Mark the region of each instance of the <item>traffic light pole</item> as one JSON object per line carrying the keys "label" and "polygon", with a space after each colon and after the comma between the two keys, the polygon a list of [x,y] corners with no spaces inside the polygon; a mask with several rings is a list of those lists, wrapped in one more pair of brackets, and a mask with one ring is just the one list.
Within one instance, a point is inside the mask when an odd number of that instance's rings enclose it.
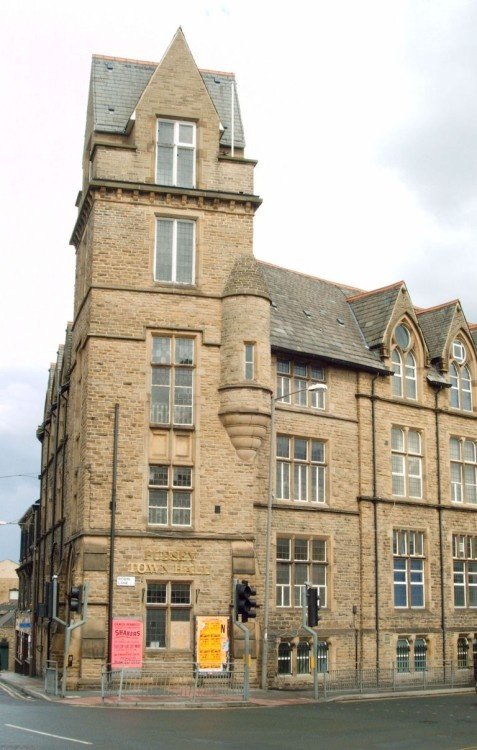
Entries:
{"label": "traffic light pole", "polygon": [[250,651],[250,634],[248,628],[236,619],[238,614],[237,610],[236,591],[238,582],[234,582],[233,589],[233,625],[237,626],[244,635],[244,652],[243,656],[244,664],[244,679],[243,696],[244,700],[248,701],[250,696],[249,681]]}
{"label": "traffic light pole", "polygon": [[302,588],[302,626],[305,631],[312,635],[313,640],[312,659],[311,665],[313,674],[314,697],[317,701],[318,697],[318,635],[313,629],[307,625],[307,587],[305,584]]}
{"label": "traffic light pole", "polygon": [[58,578],[55,574],[52,581],[53,591],[52,600],[53,598],[53,615],[52,619],[64,627],[65,630],[64,637],[63,674],[61,692],[62,697],[66,697],[66,682],[68,663],[68,653],[71,641],[71,634],[73,630],[85,624],[87,617],[87,610],[89,583],[85,581],[83,585],[82,608],[82,619],[71,624],[64,621],[56,616],[57,606],[57,596]]}

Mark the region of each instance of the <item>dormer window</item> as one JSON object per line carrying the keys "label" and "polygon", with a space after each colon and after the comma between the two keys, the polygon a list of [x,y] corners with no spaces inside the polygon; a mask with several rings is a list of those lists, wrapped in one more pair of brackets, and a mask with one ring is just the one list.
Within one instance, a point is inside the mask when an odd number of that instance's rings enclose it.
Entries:
{"label": "dormer window", "polygon": [[196,139],[196,127],[194,123],[159,119],[157,123],[157,153],[156,180],[157,184],[191,188],[195,187],[195,161]]}
{"label": "dormer window", "polygon": [[451,384],[450,395],[450,403],[451,407],[468,411],[472,411],[472,384],[471,373],[467,363],[468,358],[466,348],[460,339],[455,339],[452,345],[452,356],[449,368],[450,384]]}
{"label": "dormer window", "polygon": [[394,396],[411,399],[417,399],[417,374],[416,359],[412,350],[413,346],[413,339],[408,327],[401,323],[395,328],[393,339],[393,347],[391,357],[393,375],[392,382],[392,392]]}

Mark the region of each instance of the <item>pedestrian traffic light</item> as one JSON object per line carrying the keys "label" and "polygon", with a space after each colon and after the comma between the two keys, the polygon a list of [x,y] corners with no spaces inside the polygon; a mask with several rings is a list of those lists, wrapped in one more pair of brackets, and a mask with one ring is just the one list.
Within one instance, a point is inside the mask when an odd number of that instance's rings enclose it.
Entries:
{"label": "pedestrian traffic light", "polygon": [[308,586],[306,591],[307,605],[307,626],[312,627],[317,626],[320,619],[319,612],[320,607],[319,600],[318,589],[313,587]]}
{"label": "pedestrian traffic light", "polygon": [[256,590],[249,586],[247,581],[242,581],[235,584],[235,617],[237,620],[240,614],[242,623],[248,622],[248,619],[256,618],[257,614],[255,610],[258,606],[255,600],[250,597],[256,596]]}
{"label": "pedestrian traffic light", "polygon": [[83,586],[74,586],[68,595],[69,601],[69,607],[70,613],[76,613],[81,614],[82,610],[83,598]]}

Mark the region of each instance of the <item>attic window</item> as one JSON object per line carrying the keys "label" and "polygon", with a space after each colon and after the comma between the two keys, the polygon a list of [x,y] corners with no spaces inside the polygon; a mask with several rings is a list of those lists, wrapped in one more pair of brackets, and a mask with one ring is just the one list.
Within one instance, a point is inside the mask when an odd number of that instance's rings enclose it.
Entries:
{"label": "attic window", "polygon": [[112,105],[108,105],[108,110],[109,112],[113,112],[115,111],[115,107]]}
{"label": "attic window", "polygon": [[278,307],[276,302],[272,301],[271,300],[271,304],[272,308],[277,309]]}
{"label": "attic window", "polygon": [[339,318],[337,318],[337,322],[340,326],[344,326],[345,324],[343,320]]}
{"label": "attic window", "polygon": [[304,309],[303,312],[306,317],[310,319],[312,316],[312,315],[311,311]]}
{"label": "attic window", "polygon": [[109,70],[113,70],[113,64],[111,62],[107,62],[106,65],[107,69]]}
{"label": "attic window", "polygon": [[220,85],[221,84],[221,80],[217,77],[214,77],[214,81],[215,83]]}

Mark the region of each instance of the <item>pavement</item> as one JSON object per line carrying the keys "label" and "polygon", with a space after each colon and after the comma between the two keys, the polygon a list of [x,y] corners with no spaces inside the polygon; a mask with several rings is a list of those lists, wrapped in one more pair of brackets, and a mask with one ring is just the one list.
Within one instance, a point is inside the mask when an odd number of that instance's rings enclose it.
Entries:
{"label": "pavement", "polygon": [[[27,676],[8,671],[0,671],[0,688],[4,688],[8,694],[19,697],[23,696],[71,705],[91,707],[143,708],[156,709],[173,709],[251,707],[274,707],[291,705],[316,703],[312,690],[307,689],[297,690],[272,690],[250,689],[250,701],[244,701],[241,697],[226,699],[222,696],[210,697],[204,700],[178,700],[176,696],[125,696],[119,703],[116,695],[102,699],[101,690],[68,691],[65,697],[46,694],[44,678]],[[474,693],[474,687],[459,687],[461,688],[423,689],[394,692],[351,694],[334,694],[325,698],[320,688],[319,702],[372,700],[466,693]]]}

